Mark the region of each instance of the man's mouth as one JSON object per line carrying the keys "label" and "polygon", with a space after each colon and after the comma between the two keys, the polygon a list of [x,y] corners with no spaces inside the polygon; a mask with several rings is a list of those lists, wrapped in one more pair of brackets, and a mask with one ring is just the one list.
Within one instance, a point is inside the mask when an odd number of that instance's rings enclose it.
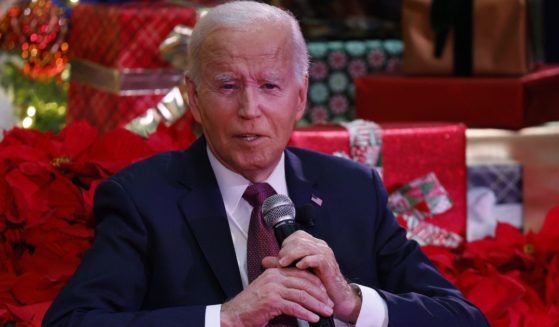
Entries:
{"label": "man's mouth", "polygon": [[261,136],[254,134],[242,134],[238,136],[238,137],[246,141],[253,141],[259,138]]}

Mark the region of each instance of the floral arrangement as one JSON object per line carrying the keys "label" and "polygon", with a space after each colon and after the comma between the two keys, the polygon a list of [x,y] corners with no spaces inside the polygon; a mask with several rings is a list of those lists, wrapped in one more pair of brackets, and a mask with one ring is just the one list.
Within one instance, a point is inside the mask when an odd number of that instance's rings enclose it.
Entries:
{"label": "floral arrangement", "polygon": [[161,151],[187,147],[194,139],[194,134],[166,127],[163,123],[147,140],[124,129],[118,129],[103,135],[98,135],[97,130],[83,122],[69,125],[58,134],[18,128],[6,132],[0,146],[0,327],[15,321],[18,326],[38,326],[49,304],[77,267],[84,251],[90,246],[94,233],[92,211],[92,202],[95,189],[100,182],[120,169],[133,162]]}
{"label": "floral arrangement", "polygon": [[462,291],[465,296],[482,310],[493,327],[559,326],[559,206],[550,210],[539,233],[530,232],[523,234],[516,228],[507,224],[498,224],[495,237],[464,243],[460,248],[452,250],[443,247],[425,246],[423,250],[447,278]]}
{"label": "floral arrangement", "polygon": [[[161,151],[187,147],[194,139],[194,134],[162,125],[147,140],[122,128],[100,136],[96,130],[83,122],[67,125],[58,135],[23,129],[14,129],[6,133],[0,147],[0,326],[39,326],[44,313],[60,289],[72,275],[86,249],[90,246],[94,233],[91,209],[94,191],[99,183],[126,165]],[[448,279],[485,313],[492,326],[559,326],[559,207],[550,212],[541,231],[524,235],[512,226],[499,224],[495,238],[462,244],[458,249],[430,246],[422,247],[426,253]]]}

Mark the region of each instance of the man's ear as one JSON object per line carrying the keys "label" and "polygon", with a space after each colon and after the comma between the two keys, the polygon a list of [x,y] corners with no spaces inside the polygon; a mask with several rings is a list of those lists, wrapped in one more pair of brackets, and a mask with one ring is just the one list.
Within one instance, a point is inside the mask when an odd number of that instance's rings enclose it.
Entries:
{"label": "man's ear", "polygon": [[299,89],[296,115],[297,120],[301,119],[303,116],[305,112],[307,102],[308,82],[308,74],[305,74],[302,84]]}
{"label": "man's ear", "polygon": [[194,119],[198,124],[201,124],[201,117],[199,108],[198,103],[198,97],[196,85],[193,80],[186,76],[185,80],[188,97],[188,103]]}

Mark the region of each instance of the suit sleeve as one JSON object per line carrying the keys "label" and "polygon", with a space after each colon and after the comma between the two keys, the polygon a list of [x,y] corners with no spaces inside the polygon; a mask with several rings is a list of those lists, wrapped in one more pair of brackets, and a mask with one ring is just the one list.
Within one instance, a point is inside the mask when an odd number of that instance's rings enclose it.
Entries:
{"label": "suit sleeve", "polygon": [[386,302],[388,308],[389,326],[488,326],[486,319],[479,309],[465,299],[461,293],[441,275],[427,257],[422,252],[418,243],[407,239],[405,230],[400,226],[387,207],[387,194],[377,174],[373,171],[373,175],[377,197],[376,216],[379,217],[375,232],[376,242],[376,253],[380,286],[377,290]]}
{"label": "suit sleeve", "polygon": [[145,223],[134,203],[119,183],[112,179],[99,186],[96,195],[94,209],[98,222],[96,229],[96,236],[91,249],[87,251],[75,274],[58,295],[44,317],[43,326],[184,326],[186,322],[193,326],[204,326],[205,306],[180,306],[149,310],[143,310],[142,305],[150,275],[149,263],[150,257],[149,234]]}

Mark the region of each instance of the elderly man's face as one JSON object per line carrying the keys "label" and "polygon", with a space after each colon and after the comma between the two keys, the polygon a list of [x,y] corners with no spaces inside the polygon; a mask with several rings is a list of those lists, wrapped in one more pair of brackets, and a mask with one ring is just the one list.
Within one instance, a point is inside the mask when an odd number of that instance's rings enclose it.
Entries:
{"label": "elderly man's face", "polygon": [[292,43],[287,29],[268,24],[248,31],[220,29],[210,34],[203,42],[201,53],[201,79],[196,87],[189,81],[189,95],[193,114],[196,121],[201,124],[209,146],[220,162],[230,169],[255,182],[261,181],[267,178],[277,163],[288,141],[295,123],[303,114],[306,102],[307,80],[303,82],[297,81],[294,71]]}

